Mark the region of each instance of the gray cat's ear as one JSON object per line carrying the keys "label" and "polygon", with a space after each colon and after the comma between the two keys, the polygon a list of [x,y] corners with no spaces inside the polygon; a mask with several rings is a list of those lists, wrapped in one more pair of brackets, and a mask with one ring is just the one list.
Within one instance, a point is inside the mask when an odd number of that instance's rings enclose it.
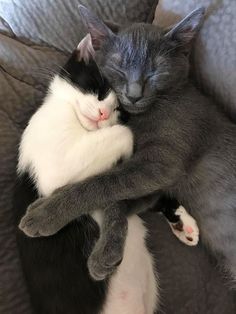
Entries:
{"label": "gray cat's ear", "polygon": [[90,59],[94,59],[95,55],[95,51],[93,47],[92,42],[91,35],[89,34],[87,34],[80,42],[77,47],[78,55],[79,60],[83,60],[87,63],[88,63]]}
{"label": "gray cat's ear", "polygon": [[187,44],[194,38],[200,27],[203,21],[204,16],[205,12],[205,8],[201,7],[193,11],[182,20],[170,30],[165,34],[165,37],[171,40],[173,40],[183,44]]}
{"label": "gray cat's ear", "polygon": [[98,18],[98,17],[85,7],[81,5],[79,5],[79,12],[81,16],[82,20],[84,24],[87,28],[91,36],[92,43],[94,50],[99,50],[105,39],[113,35],[112,31],[104,24],[102,20]]}

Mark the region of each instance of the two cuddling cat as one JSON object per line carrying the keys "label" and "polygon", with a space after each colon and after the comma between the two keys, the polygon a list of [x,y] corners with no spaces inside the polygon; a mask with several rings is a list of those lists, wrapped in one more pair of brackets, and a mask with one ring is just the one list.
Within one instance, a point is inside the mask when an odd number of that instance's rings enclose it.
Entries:
{"label": "two cuddling cat", "polygon": [[[163,193],[177,198],[186,206],[192,209],[205,228],[204,236],[216,251],[225,256],[229,268],[235,273],[234,260],[230,260],[228,253],[233,252],[234,244],[231,238],[227,243],[227,251],[220,244],[218,232],[213,227],[217,227],[218,217],[223,217],[230,227],[221,234],[232,234],[236,223],[230,219],[234,216],[233,190],[234,174],[232,167],[234,158],[233,139],[236,127],[230,123],[217,108],[198,93],[187,81],[189,44],[196,32],[202,19],[204,10],[200,9],[191,14],[170,31],[160,33],[155,26],[140,24],[135,25],[115,35],[95,16],[82,7],[81,12],[91,34],[91,41],[84,42],[83,50],[89,55],[92,48],[96,48],[96,60],[115,90],[123,106],[131,115],[128,125],[134,133],[135,151],[133,156],[106,173],[56,191],[50,198],[37,201],[29,210],[21,223],[21,228],[31,236],[53,234],[67,223],[81,214],[92,212],[95,203],[99,208],[105,209],[104,216],[112,211],[108,210],[109,206],[120,217],[120,212],[137,211],[156,205]],[[112,227],[101,225],[102,234],[112,235]],[[217,211],[217,206],[223,207],[227,204],[228,215],[220,215],[221,211]],[[119,262],[123,252],[122,245],[113,261]],[[206,220],[201,218],[201,214],[208,210],[210,214]],[[121,244],[126,234],[124,227],[123,232],[119,239]],[[223,169],[227,175],[227,183],[222,178]],[[216,196],[216,181],[221,187]],[[101,238],[104,244],[109,243],[109,238]],[[125,222],[117,220],[117,228]],[[100,116],[104,115],[103,110],[98,111]],[[230,193],[227,187],[229,183],[231,187]],[[220,149],[223,144],[224,152]],[[32,174],[36,170],[32,167]]]}
{"label": "two cuddling cat", "polygon": [[[100,72],[91,56],[82,54],[83,46],[92,39],[88,34],[81,42],[59,74],[55,76],[50,85],[48,93],[43,104],[33,116],[23,134],[19,151],[18,173],[28,172],[35,183],[39,194],[44,197],[53,193],[56,189],[71,183],[83,180],[112,168],[118,161],[130,158],[133,151],[133,136],[130,129],[120,123],[124,114],[118,106],[118,101],[107,80]],[[107,208],[104,214],[104,220],[101,239],[97,244],[92,255],[89,260],[89,268],[92,276],[98,280],[104,279],[120,261],[122,257],[127,226],[127,221],[124,212],[124,205],[121,209],[113,204]],[[188,215],[183,207],[179,207],[179,202],[162,197],[155,206],[160,208],[167,218],[174,233],[178,236],[180,240],[189,245],[196,245],[198,241],[198,229],[193,218]],[[94,272],[96,267],[100,267],[98,273]],[[113,257],[118,256],[118,261]],[[107,247],[110,247],[110,254]],[[142,204],[137,205],[141,208]],[[48,234],[39,234],[45,236]]]}
{"label": "two cuddling cat", "polygon": [[[50,84],[48,92],[43,104],[32,117],[22,136],[19,153],[18,173],[28,172],[36,185],[39,195],[48,196],[56,189],[67,184],[83,180],[88,177],[99,174],[111,168],[121,159],[125,160],[131,156],[133,151],[133,136],[131,130],[120,123],[124,114],[118,106],[118,101],[108,82],[99,70],[91,55],[82,55],[84,45],[92,40],[89,34],[81,42],[60,72],[55,76]],[[122,261],[117,272],[110,280],[110,287],[102,313],[121,313],[122,309],[131,313],[153,313],[157,305],[157,287],[153,265],[152,257],[145,244],[146,230],[138,216],[129,217],[128,222],[128,236],[127,232],[127,220],[120,208],[113,205],[108,207],[103,216],[101,212],[96,211],[92,216],[100,226],[102,233],[88,260],[88,265],[91,276],[97,280],[103,280]],[[191,245],[196,245],[198,240],[198,229],[194,220],[176,201],[163,197],[156,203],[166,216],[175,234],[185,243]],[[125,292],[129,296],[124,300],[118,296]],[[131,265],[135,259],[136,266]]]}
{"label": "two cuddling cat", "polygon": [[[130,157],[133,151],[133,136],[130,129],[120,124],[119,121],[124,113],[118,107],[118,101],[107,80],[101,73],[93,59],[95,53],[92,49],[91,35],[87,35],[81,42],[59,74],[55,76],[50,85],[48,93],[43,104],[33,116],[23,134],[19,152],[19,160],[18,169],[19,173],[28,172],[36,185],[39,195],[44,196],[50,195],[54,190],[67,184],[77,182],[110,169],[114,165],[121,159],[125,160]],[[111,279],[110,287],[103,313],[110,313],[109,306],[120,312],[122,307],[134,313],[143,308],[142,312],[153,313],[157,304],[157,289],[152,258],[145,244],[146,230],[137,216],[129,218],[129,229],[127,238],[127,221],[123,211],[125,206],[112,204],[105,211],[103,215],[97,211],[93,217],[101,227],[101,235],[89,258],[88,265],[91,276],[97,280],[101,280],[111,273],[124,258],[116,274]],[[198,229],[194,220],[178,203],[163,196],[162,198],[153,198],[152,205],[159,206],[167,218],[175,234],[186,244],[195,245],[198,241]],[[116,296],[124,292],[130,296],[124,301]],[[136,260],[136,268],[132,268],[131,259]],[[142,208],[142,201],[136,206]],[[134,282],[139,283],[138,289]],[[130,275],[127,281],[127,271]],[[90,46],[89,50],[84,48]],[[145,300],[142,295],[146,295]]]}

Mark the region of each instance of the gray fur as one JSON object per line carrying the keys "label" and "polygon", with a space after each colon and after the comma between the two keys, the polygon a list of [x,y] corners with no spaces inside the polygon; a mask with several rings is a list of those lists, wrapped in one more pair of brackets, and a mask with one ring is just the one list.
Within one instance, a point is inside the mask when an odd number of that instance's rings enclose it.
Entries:
{"label": "gray fur", "polygon": [[88,260],[88,267],[91,276],[97,280],[102,280],[109,275],[113,273],[116,268],[122,261],[124,248],[124,244],[127,234],[128,227],[128,223],[125,215],[121,214],[124,207],[119,205],[119,203],[109,206],[104,212],[104,217],[102,225],[100,231],[100,236]]}
{"label": "gray fur", "polygon": [[[151,193],[151,202],[162,191],[177,199],[187,208],[191,209],[199,224],[203,241],[210,246],[212,250],[224,258],[227,267],[236,281],[236,147],[235,143],[236,133],[236,126],[227,119],[214,102],[203,96],[188,82],[188,61],[189,45],[200,25],[205,10],[199,8],[168,33],[152,25],[136,24],[116,35],[106,31],[102,40],[97,41],[97,60],[103,71],[109,78],[125,109],[131,113],[129,124],[135,135],[135,153],[132,158],[108,172],[80,183],[64,187],[42,202],[34,203],[22,221],[24,228],[28,226],[38,231],[46,229],[53,233],[80,215],[92,212],[94,208],[106,208],[114,202],[126,202],[132,212],[138,203],[137,199],[143,197],[141,204],[143,208],[148,207],[149,196]],[[142,98],[135,102],[128,99],[127,92],[134,82],[143,85]],[[94,23],[94,29],[100,22],[89,15],[90,26]],[[117,53],[123,57],[116,64]]]}

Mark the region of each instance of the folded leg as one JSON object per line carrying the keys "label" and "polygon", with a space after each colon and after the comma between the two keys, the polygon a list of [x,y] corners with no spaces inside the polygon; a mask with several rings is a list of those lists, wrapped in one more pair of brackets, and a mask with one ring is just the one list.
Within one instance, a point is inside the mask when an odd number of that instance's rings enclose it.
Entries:
{"label": "folded leg", "polygon": [[100,225],[100,236],[88,260],[88,267],[91,277],[97,280],[102,280],[113,273],[117,267],[122,261],[125,243],[128,227],[128,223],[124,208],[127,205],[124,203],[117,203],[111,205],[103,211],[103,217],[102,221]]}

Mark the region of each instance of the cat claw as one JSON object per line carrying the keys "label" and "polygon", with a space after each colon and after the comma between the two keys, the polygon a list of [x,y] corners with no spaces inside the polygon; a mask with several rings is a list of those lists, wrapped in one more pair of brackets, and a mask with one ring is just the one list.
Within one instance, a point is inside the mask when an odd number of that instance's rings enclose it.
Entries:
{"label": "cat claw", "polygon": [[195,220],[192,216],[188,214],[184,207],[181,206],[177,209],[175,214],[179,216],[181,220],[177,223],[169,223],[172,230],[175,235],[180,241],[189,246],[195,246],[198,244],[199,240],[199,229]]}

